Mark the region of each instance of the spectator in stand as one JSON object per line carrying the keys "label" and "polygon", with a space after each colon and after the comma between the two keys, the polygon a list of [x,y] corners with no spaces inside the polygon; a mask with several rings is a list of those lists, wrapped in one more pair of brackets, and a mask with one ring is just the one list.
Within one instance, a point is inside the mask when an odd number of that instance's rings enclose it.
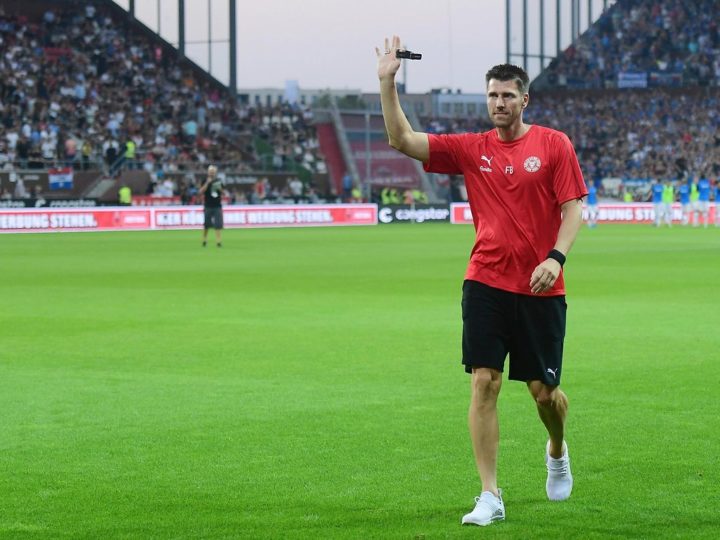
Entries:
{"label": "spectator in stand", "polygon": [[683,81],[687,84],[707,84],[717,76],[717,63],[720,53],[717,22],[720,18],[720,3],[715,0],[634,0],[617,2],[608,10],[576,41],[555,60],[541,77],[554,85],[578,88],[604,88],[617,86],[620,73],[654,73],[654,80],[676,85]]}
{"label": "spectator in stand", "polygon": [[130,206],[132,203],[132,193],[131,189],[127,184],[123,184],[118,192],[118,204],[122,206]]}
{"label": "spectator in stand", "polygon": [[346,172],[342,179],[343,198],[343,202],[349,202],[352,196],[352,190],[354,182],[352,176],[349,172]]}
{"label": "spectator in stand", "polygon": [[42,158],[46,167],[51,167],[55,165],[57,144],[57,142],[55,138],[51,136],[46,137],[41,146],[41,152]]}
{"label": "spectator in stand", "polygon": [[174,196],[175,192],[175,184],[171,177],[167,176],[159,185],[157,195],[163,197],[170,198]]}
{"label": "spectator in stand", "polygon": [[287,185],[289,193],[295,204],[299,203],[302,197],[303,191],[303,183],[298,177],[294,176],[295,177],[289,177],[287,181]]}
{"label": "spectator in stand", "polygon": [[128,168],[133,169],[135,168],[136,153],[137,145],[135,141],[130,137],[128,137],[125,143],[124,147],[124,151],[122,156],[123,160],[123,163],[126,163]]}
{"label": "spectator in stand", "polygon": [[429,202],[427,194],[423,191],[416,188],[412,190],[413,202],[421,204],[428,204]]}
{"label": "spectator in stand", "polygon": [[251,204],[259,204],[264,202],[267,198],[270,192],[271,188],[270,183],[267,177],[264,177],[257,180],[254,186],[253,195],[251,202]]}
{"label": "spectator in stand", "polygon": [[103,144],[103,152],[108,171],[111,176],[114,174],[114,168],[116,163],[118,159],[120,147],[118,141],[114,139],[108,139]]}
{"label": "spectator in stand", "polygon": [[4,142],[0,141],[0,169],[6,170],[12,169],[13,166],[11,154],[7,151],[6,146]]}
{"label": "spectator in stand", "polygon": [[16,152],[17,164],[20,169],[24,169],[28,168],[28,162],[30,149],[30,145],[29,141],[27,137],[23,135],[18,141],[16,147]]}
{"label": "spectator in stand", "polygon": [[13,196],[16,199],[25,199],[29,197],[29,195],[26,189],[24,182],[22,178],[17,178]]}
{"label": "spectator in stand", "polygon": [[77,142],[73,136],[69,136],[65,139],[64,146],[64,152],[65,164],[66,166],[74,168],[77,155]]}

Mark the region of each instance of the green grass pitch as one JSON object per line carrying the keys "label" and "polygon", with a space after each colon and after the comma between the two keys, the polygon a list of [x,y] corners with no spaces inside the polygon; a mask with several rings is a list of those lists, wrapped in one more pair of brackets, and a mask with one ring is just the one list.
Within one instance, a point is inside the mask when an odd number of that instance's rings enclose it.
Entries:
{"label": "green grass pitch", "polygon": [[225,231],[224,248],[200,247],[200,231],[16,235],[0,235],[0,538],[549,538],[717,538],[719,529],[720,230],[616,225],[582,230],[566,265],[569,311],[563,386],[570,400],[568,435],[576,486],[570,501],[549,503],[544,494],[544,433],[524,384],[505,382],[500,400],[501,442],[498,474],[507,507],[507,521],[482,529],[460,527],[460,516],[471,509],[478,487],[466,425],[469,380],[459,364],[460,288],[473,235],[469,226],[401,225],[388,227]]}

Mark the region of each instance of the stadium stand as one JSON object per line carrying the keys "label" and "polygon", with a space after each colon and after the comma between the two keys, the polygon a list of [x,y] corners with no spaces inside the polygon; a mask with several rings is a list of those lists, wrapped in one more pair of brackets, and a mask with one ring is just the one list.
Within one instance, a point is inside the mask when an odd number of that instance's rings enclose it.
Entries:
{"label": "stadium stand", "polygon": [[[571,138],[587,180],[595,181],[602,197],[619,198],[627,191],[637,200],[648,200],[651,179],[682,181],[703,176],[716,182],[720,173],[720,32],[720,2],[709,0],[646,0],[632,1],[620,0],[543,71],[532,84],[530,104],[524,115],[526,121],[562,130]],[[479,120],[447,121],[431,118],[423,121],[428,132],[445,133],[488,130],[491,124]]]}
{"label": "stadium stand", "polygon": [[652,179],[683,181],[700,177],[716,179],[720,173],[720,34],[718,30],[720,3],[714,0],[619,0],[574,43],[555,59],[533,83],[533,96],[526,117],[529,122],[547,125],[565,131],[573,141],[586,177],[596,182],[603,196],[620,197],[624,191],[630,191],[638,201],[649,197],[649,184]]}
{"label": "stadium stand", "polygon": [[[228,181],[230,201],[257,203],[299,200],[290,193],[295,177],[303,181],[303,200],[337,200],[343,177],[350,174],[356,182],[369,171],[376,192],[389,185],[420,187],[462,199],[458,179],[443,179],[431,189],[426,176],[412,161],[388,149],[381,117],[348,110],[347,104],[329,113],[286,104],[240,104],[232,100],[223,86],[111,1],[79,2],[0,0],[0,198],[28,197],[67,198],[89,197],[113,203],[120,185],[129,185],[135,195],[172,195],[191,203],[207,162],[220,163]],[[619,197],[629,185],[638,199],[648,196],[648,179],[704,176],[716,180],[720,172],[720,2],[709,0],[619,0],[534,80],[526,121],[561,129],[571,137],[587,179],[597,182],[602,196]],[[417,127],[432,133],[482,131],[492,127],[486,119],[451,119],[417,118]],[[69,166],[73,171],[73,186],[50,181],[63,175]],[[19,172],[25,179],[23,190],[17,190]],[[374,159],[367,162],[367,146]]]}
{"label": "stadium stand", "polygon": [[720,34],[717,29],[720,18],[720,3],[715,0],[620,0],[608,10],[574,43],[559,55],[536,81],[537,86],[565,87],[574,89],[630,87],[645,84],[660,86],[709,86],[720,77]]}
{"label": "stadium stand", "polygon": [[[191,188],[209,162],[220,163],[234,185],[230,190],[248,196],[254,185],[253,171],[266,172],[276,190],[281,191],[293,177],[299,177],[306,185],[327,190],[327,167],[321,155],[310,109],[286,105],[254,106],[234,102],[224,87],[158,37],[111,2],[24,2],[5,0],[0,3],[0,171],[0,190],[6,198],[14,189],[13,172],[32,169],[38,171],[36,190],[52,197],[77,197],[93,195],[103,200],[113,201],[121,184],[132,184],[134,193],[146,193],[155,186],[172,185],[175,196]],[[44,170],[66,166],[75,169],[73,187],[69,190],[51,190]]]}
{"label": "stadium stand", "polygon": [[720,172],[720,89],[716,88],[688,88],[676,91],[670,89],[618,90],[595,92],[575,92],[543,93],[531,96],[531,104],[526,113],[526,120],[565,131],[574,143],[585,177],[599,183],[606,178],[616,178],[640,186],[653,178],[679,180],[696,175],[716,178]]}

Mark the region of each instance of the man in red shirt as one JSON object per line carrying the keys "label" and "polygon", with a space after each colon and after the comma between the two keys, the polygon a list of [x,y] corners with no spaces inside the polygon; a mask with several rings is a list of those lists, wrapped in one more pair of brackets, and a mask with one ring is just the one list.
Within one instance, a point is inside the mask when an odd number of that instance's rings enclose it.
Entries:
{"label": "man in red shirt", "polygon": [[488,113],[496,129],[481,134],[436,135],[414,132],[402,111],[394,80],[400,65],[395,53],[401,48],[400,39],[385,40],[385,52],[376,48],[383,113],[391,147],[422,162],[429,173],[464,174],[476,235],[463,287],[462,312],[463,318],[462,361],[472,380],[468,423],[482,489],[474,510],[462,517],[462,524],[487,525],[505,518],[505,509],[497,483],[497,458],[499,435],[496,405],[506,356],[510,357],[509,379],[524,381],[536,403],[538,413],[549,434],[545,452],[547,471],[546,494],[551,501],[568,499],[573,484],[564,430],[569,401],[560,388],[566,305],[562,266],[582,223],[582,201],[588,192],[572,145],[565,134],[542,126],[524,124],[522,114],[529,101],[529,78],[522,68],[506,64],[493,67],[486,75]]}

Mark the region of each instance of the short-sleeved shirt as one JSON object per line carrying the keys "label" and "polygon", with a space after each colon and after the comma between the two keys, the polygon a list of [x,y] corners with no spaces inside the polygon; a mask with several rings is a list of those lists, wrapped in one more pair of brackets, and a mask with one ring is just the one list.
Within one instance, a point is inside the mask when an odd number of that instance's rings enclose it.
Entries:
{"label": "short-sleeved shirt", "polygon": [[680,200],[681,204],[686,205],[690,203],[690,189],[687,183],[683,183],[679,186],[679,190]]}
{"label": "short-sleeved shirt", "polygon": [[657,183],[652,185],[652,194],[653,200],[652,198],[653,203],[659,204],[662,203],[662,199],[664,187],[661,183]]}
{"label": "short-sleeved shirt", "polygon": [[708,179],[703,178],[698,181],[698,199],[702,202],[706,202],[710,200],[710,191],[711,187],[710,183]]}
{"label": "short-sleeved shirt", "polygon": [[[476,233],[476,237],[465,277],[499,289],[522,294],[531,294],[529,283],[533,271],[555,245],[561,221],[561,205],[567,201],[584,197],[587,191],[573,146],[565,134],[549,128],[533,125],[522,137],[508,142],[500,140],[496,130],[481,133],[449,135],[428,135],[430,156],[424,167],[427,172],[464,175]],[[556,296],[566,294],[562,272],[555,284],[545,295]]]}
{"label": "short-sleeved shirt", "polygon": [[222,191],[222,181],[216,178],[208,187],[204,193],[204,206],[207,208],[214,208],[221,207]]}
{"label": "short-sleeved shirt", "polygon": [[590,206],[595,206],[598,204],[597,195],[597,188],[593,185],[591,184],[588,188],[588,193],[587,204]]}

